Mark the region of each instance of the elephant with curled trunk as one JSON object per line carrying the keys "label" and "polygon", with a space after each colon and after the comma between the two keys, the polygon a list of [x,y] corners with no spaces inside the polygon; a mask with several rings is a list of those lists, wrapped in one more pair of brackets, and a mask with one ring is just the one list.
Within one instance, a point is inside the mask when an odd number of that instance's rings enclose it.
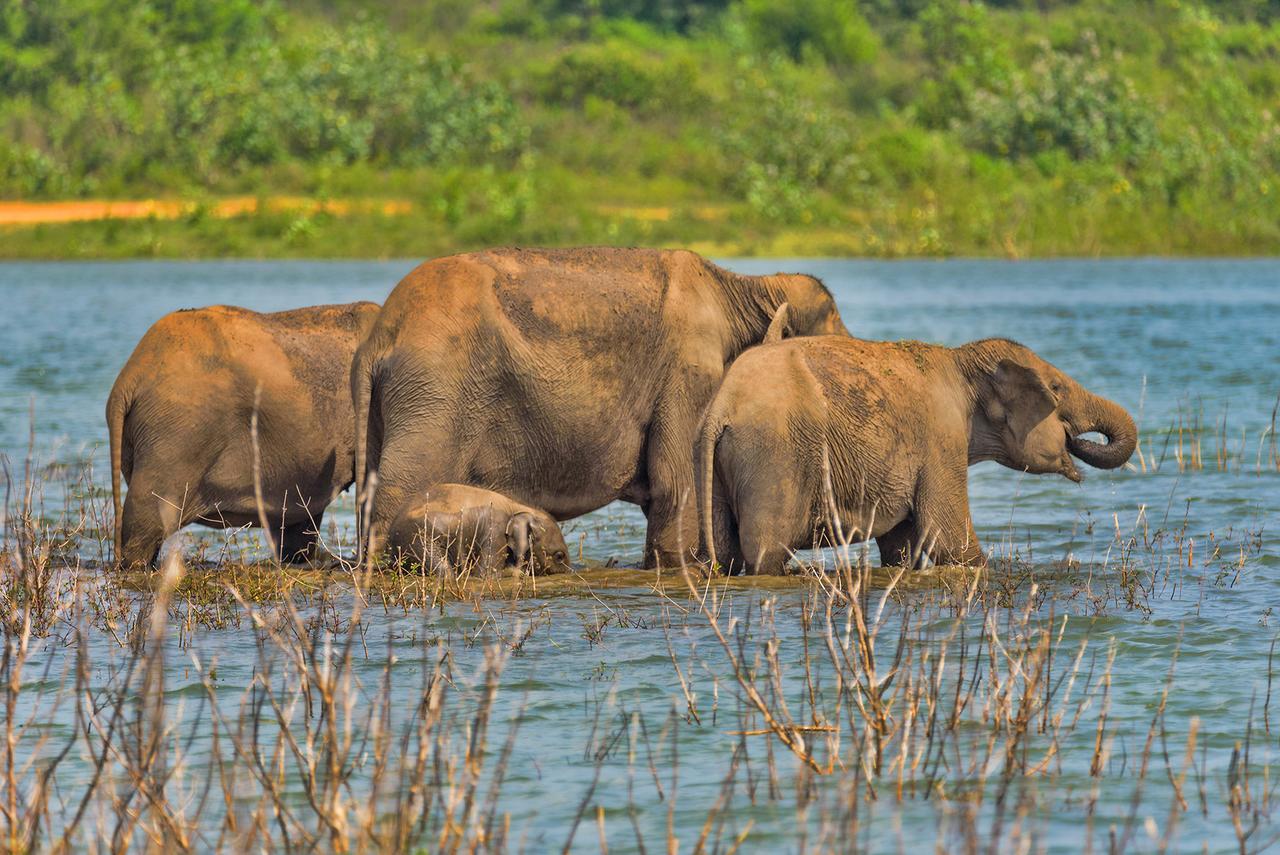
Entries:
{"label": "elephant with curled trunk", "polygon": [[[730,362],[764,335],[778,307],[788,303],[787,329],[795,335],[846,333],[831,295],[817,279],[802,275],[744,276],[731,273],[691,252],[604,248],[562,250],[501,249],[433,260],[412,271],[393,291],[351,366],[357,425],[356,462],[358,492],[369,507],[364,526],[368,548],[377,553],[397,512],[414,495],[434,483],[464,483],[491,489],[565,520],[621,499],[640,505],[647,517],[646,565],[675,563],[699,546],[693,452],[699,420]],[[362,481],[375,473],[377,487],[367,491]]]}
{"label": "elephant with curled trunk", "polygon": [[[166,314],[148,330],[119,374],[107,401],[117,561],[128,566],[154,564],[164,539],[189,523],[225,528],[266,523],[281,558],[301,561],[310,554],[325,507],[354,480],[354,423],[348,387],[352,356],[379,311],[376,303],[360,302],[264,314],[226,305]],[[121,503],[121,475],[130,489]],[[256,453],[253,426],[256,412]]]}
{"label": "elephant with curled trunk", "polygon": [[[1136,445],[1136,424],[1122,407],[1089,391],[1021,344],[1001,339],[978,341],[954,349],[915,342],[872,342],[842,336],[789,339],[750,350],[731,366],[704,419],[699,450],[700,509],[711,562],[731,572],[781,573],[791,550],[876,538],[883,564],[918,566],[923,559],[945,564],[982,564],[986,560],[969,516],[967,466],[987,459],[1030,473],[1059,474],[1078,483],[1082,478],[1072,456],[1099,468],[1118,468],[1128,460]],[[1093,431],[1107,436],[1106,445],[1082,437]]]}

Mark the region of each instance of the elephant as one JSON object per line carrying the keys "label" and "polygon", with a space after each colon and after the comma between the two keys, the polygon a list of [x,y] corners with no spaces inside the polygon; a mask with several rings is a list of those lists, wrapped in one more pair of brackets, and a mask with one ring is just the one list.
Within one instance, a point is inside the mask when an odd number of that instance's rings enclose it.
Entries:
{"label": "elephant", "polygon": [[[987,459],[1030,473],[1059,474],[1077,483],[1083,479],[1071,456],[1098,468],[1113,469],[1127,462],[1138,440],[1135,423],[1124,407],[1090,392],[1022,344],[1003,339],[987,339],[952,348],[915,342],[873,342],[844,337],[791,338],[747,351],[732,365],[704,417],[698,447],[699,511],[712,568],[767,574],[781,573],[792,549],[876,539],[883,565],[917,567],[924,563],[982,565],[986,560],[969,515],[967,466]],[[1092,431],[1106,435],[1105,445],[1083,437]]]}
{"label": "elephant", "polygon": [[487,575],[510,566],[517,573],[526,569],[534,575],[548,575],[572,571],[567,546],[560,528],[554,519],[544,511],[518,503],[496,492],[460,484],[440,484],[428,489],[423,501],[415,501],[399,513],[391,526],[387,545],[389,553],[403,561],[415,561],[426,571],[451,574],[464,568]]}
{"label": "elephant", "polygon": [[[118,376],[105,406],[110,448],[117,562],[126,566],[154,566],[164,539],[192,522],[212,527],[269,526],[278,558],[293,562],[305,560],[312,550],[325,507],[354,481],[354,418],[348,389],[351,358],[379,312],[376,303],[361,302],[263,314],[228,305],[182,310],[165,315],[146,332]],[[121,475],[130,489],[121,507]]]}
{"label": "elephant", "polygon": [[673,565],[699,550],[693,451],[700,418],[730,362],[764,335],[781,303],[788,303],[786,330],[793,335],[847,334],[833,299],[821,281],[803,274],[748,276],[732,273],[691,252],[617,248],[537,249],[506,248],[430,260],[407,275],[391,293],[352,365],[352,393],[357,414],[356,467],[364,546],[376,554],[397,511],[433,482],[483,486],[545,510],[558,520],[570,519],[619,499],[639,505],[648,519],[644,565]]}

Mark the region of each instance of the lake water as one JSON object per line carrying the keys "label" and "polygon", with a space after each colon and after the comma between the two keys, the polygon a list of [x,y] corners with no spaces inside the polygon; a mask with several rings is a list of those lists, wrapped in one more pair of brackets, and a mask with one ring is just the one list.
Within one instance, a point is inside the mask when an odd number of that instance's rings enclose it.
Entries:
{"label": "lake water", "polygon": [[[966,843],[963,803],[975,804],[971,826],[1002,841],[999,848],[1076,852],[1085,844],[1155,850],[1169,833],[1178,849],[1238,850],[1234,810],[1255,849],[1280,834],[1270,803],[1279,728],[1269,721],[1270,653],[1280,622],[1280,543],[1276,540],[1280,492],[1271,427],[1280,387],[1280,261],[883,262],[754,259],[723,262],[739,272],[805,271],[829,285],[853,334],[874,339],[912,338],[953,345],[993,335],[1017,339],[1094,391],[1126,405],[1140,421],[1143,455],[1122,471],[1087,471],[1082,486],[983,464],[971,469],[970,496],[978,534],[1008,569],[1009,606],[958,622],[1003,621],[1019,633],[1052,626],[1056,670],[1085,643],[1096,672],[1079,727],[1051,751],[1050,773],[1021,777],[1005,814],[995,793],[976,799],[896,795],[897,772],[868,801],[864,784],[850,784],[857,762],[811,786],[797,783],[797,763],[773,737],[739,735],[739,688],[709,627],[644,587],[598,594],[423,610],[376,609],[365,615],[359,674],[396,673],[396,726],[410,722],[437,639],[451,651],[459,710],[474,710],[484,694],[477,682],[490,641],[507,652],[488,742],[494,755],[520,717],[495,812],[508,817],[511,848],[560,849],[581,812],[571,849],[621,851],[665,848],[668,828],[689,852],[713,807],[719,818],[709,838],[727,848],[742,835],[745,849],[901,849]],[[267,311],[310,304],[384,298],[410,261],[0,264],[0,447],[20,479],[33,413],[38,464],[92,465],[97,483],[106,485],[104,406],[113,378],[148,325],[171,309],[222,302]],[[216,663],[218,702],[236,710],[253,678],[260,646],[241,620],[174,639],[167,691],[192,702],[173,711],[178,732],[192,734],[187,765],[196,770],[215,753],[194,710],[200,680],[191,662]],[[643,543],[643,521],[635,507],[614,505],[565,526],[590,563],[636,563]],[[69,663],[72,649],[56,631],[36,652],[20,710],[49,709],[50,732],[74,735],[73,703],[56,700],[49,676]],[[801,591],[783,591],[773,606],[783,688],[794,708],[803,693]],[[757,608],[774,593],[748,590],[733,594],[749,660],[767,635]],[[1183,812],[1170,811],[1193,719],[1197,733]],[[887,605],[887,620],[947,621],[908,598]],[[973,786],[958,753],[934,767],[947,787]],[[126,651],[107,633],[88,638],[98,662],[122,662]],[[1090,768],[1098,717],[1103,713],[1108,751],[1101,774]],[[68,788],[87,767],[78,747],[59,772]],[[735,746],[749,743],[755,773],[730,769]],[[688,717],[681,676],[700,699],[701,724]],[[1139,774],[1148,732],[1156,734],[1150,772]],[[1162,716],[1158,705],[1175,649],[1179,652]],[[771,751],[779,780],[770,783],[760,765]],[[1149,591],[1134,595],[1132,573],[1152,580]],[[105,664],[91,678],[107,684],[119,675]],[[1114,656],[1106,693],[1096,674]],[[850,792],[863,792],[856,816],[848,816]],[[1040,595],[1018,625],[1033,584]],[[229,534],[191,532],[217,545]],[[350,497],[336,519],[350,528]],[[1032,750],[1046,755],[1043,727]],[[356,764],[351,792],[368,769]],[[1250,754],[1232,759],[1247,738]],[[507,642],[532,628],[523,645]],[[690,666],[677,676],[672,657]],[[55,483],[47,507],[60,505]]]}

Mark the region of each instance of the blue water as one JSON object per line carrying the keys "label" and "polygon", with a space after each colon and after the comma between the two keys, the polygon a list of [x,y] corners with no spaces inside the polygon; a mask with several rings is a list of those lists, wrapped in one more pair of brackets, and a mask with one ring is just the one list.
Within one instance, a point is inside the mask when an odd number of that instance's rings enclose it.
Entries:
{"label": "blue water", "polygon": [[[1153,763],[1132,821],[1128,819],[1143,747],[1175,649],[1179,650],[1161,730],[1176,776],[1193,718],[1198,718],[1197,764],[1203,751],[1203,809],[1194,772],[1185,784],[1191,809],[1176,820],[1177,849],[1239,850],[1228,805],[1232,747],[1249,734],[1255,790],[1275,753],[1280,722],[1263,721],[1270,652],[1280,621],[1280,549],[1275,537],[1280,487],[1269,431],[1280,388],[1280,261],[881,262],[755,259],[723,262],[742,272],[804,271],[820,276],[833,291],[850,331],[871,339],[912,338],[954,345],[989,336],[1016,338],[1096,392],[1126,405],[1140,421],[1143,456],[1117,472],[1087,471],[1085,484],[1019,474],[989,462],[971,470],[971,505],[979,535],[1004,569],[1014,608],[991,613],[1011,622],[1036,587],[1035,626],[1054,626],[1058,670],[1087,639],[1087,663],[1114,655],[1107,722],[1110,751],[1095,811],[1088,811],[1093,730],[1103,703],[1098,683],[1080,726],[1053,761],[1056,776],[1016,789],[1035,803],[1016,832],[1009,814],[997,834],[1003,849],[1016,849],[1023,833],[1031,851],[1078,852],[1087,838],[1104,850],[1113,831],[1139,850],[1155,849],[1167,831],[1173,795],[1164,757]],[[823,779],[800,820],[796,765],[773,737],[751,737],[749,769],[726,791],[740,706],[736,684],[706,623],[639,586],[626,592],[421,610],[376,609],[368,615],[360,669],[370,683],[395,655],[396,721],[408,721],[420,696],[422,663],[438,655],[423,639],[438,639],[452,652],[459,710],[474,710],[486,642],[509,651],[493,712],[493,755],[519,712],[523,714],[498,805],[510,822],[510,845],[537,851],[564,846],[581,804],[588,805],[572,848],[599,849],[596,805],[603,808],[611,851],[634,849],[633,814],[649,851],[664,850],[669,819],[683,851],[692,848],[710,808],[723,796],[725,824],[711,834],[726,848],[744,831],[747,849],[799,850],[801,829],[810,848],[914,849],[921,845],[959,846],[958,799],[881,796],[860,808],[856,829],[846,814],[853,766]],[[103,406],[114,377],[142,333],[161,314],[185,306],[230,303],[267,311],[307,304],[383,298],[412,262],[0,264],[0,448],[19,477],[34,413],[36,464],[91,464],[95,483],[106,484]],[[167,689],[179,697],[199,684],[188,657],[218,662],[218,698],[234,711],[253,676],[258,647],[244,620],[222,629],[198,629],[176,647]],[[614,505],[565,526],[590,563],[636,564],[643,544],[643,520],[633,506]],[[783,592],[776,603],[776,625],[791,705],[799,703],[801,592]],[[1124,545],[1134,535],[1153,547],[1133,549],[1131,565],[1155,579],[1149,594],[1126,600],[1120,580]],[[702,724],[690,722],[668,650],[668,638],[699,700]],[[48,690],[23,702],[70,729],[71,707]],[[195,531],[175,547],[192,549],[194,540],[258,548],[255,534]],[[886,608],[892,624],[918,612],[942,627],[948,619],[909,597]],[[195,737],[192,764],[210,753],[190,702],[174,715]],[[88,641],[101,661],[122,661],[126,651],[110,636],[94,632]],[[38,651],[35,672],[64,666],[69,648],[50,641]],[[740,590],[730,608],[743,618],[772,594]],[[595,741],[622,732],[593,786]],[[1249,846],[1262,846],[1280,830],[1266,806]],[[990,795],[977,811],[979,836],[991,833],[996,809]],[[769,742],[779,766],[775,789],[762,765]],[[753,613],[746,649],[754,651],[766,636]],[[532,625],[534,631],[515,653],[501,643]],[[1197,422],[1202,469],[1190,463]],[[604,615],[612,618],[598,640],[588,629]],[[337,519],[343,532],[351,525],[349,497]],[[77,774],[77,758],[59,772],[72,782]],[[651,749],[660,786],[647,768]],[[847,732],[841,757],[853,757]],[[55,515],[61,494],[46,498]]]}

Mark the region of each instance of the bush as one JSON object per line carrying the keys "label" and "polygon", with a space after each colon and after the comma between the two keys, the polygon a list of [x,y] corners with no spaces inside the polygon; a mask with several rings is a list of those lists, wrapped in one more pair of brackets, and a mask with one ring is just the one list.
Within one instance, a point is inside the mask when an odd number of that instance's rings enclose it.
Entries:
{"label": "bush", "polygon": [[37,149],[16,143],[8,143],[0,137],[0,197],[25,197],[43,195],[64,195],[72,190],[72,183],[66,173],[65,168]]}
{"label": "bush", "polygon": [[931,66],[931,74],[922,84],[921,93],[916,102],[916,110],[923,124],[928,127],[946,129],[956,122],[969,119],[974,93],[979,90],[1005,91],[1015,68],[1004,41],[991,31],[989,14],[981,4],[958,3],[953,0],[936,0],[921,13],[919,27],[923,37],[924,51]]}
{"label": "bush", "polygon": [[580,107],[593,97],[627,108],[650,112],[662,109],[687,108],[699,99],[697,68],[689,60],[682,58],[653,58],[638,54],[616,41],[601,45],[584,45],[573,49],[559,57],[549,69],[542,74],[539,84],[540,94],[548,101]]}
{"label": "bush", "polygon": [[772,0],[743,0],[742,8],[754,40],[765,51],[780,51],[797,63],[812,56],[839,65],[854,65],[866,62],[875,56],[878,42],[874,33],[853,0],[794,0],[782,4]]}
{"label": "bush", "polygon": [[851,179],[856,160],[850,119],[802,95],[771,70],[749,63],[735,82],[739,108],[725,142],[729,186],[763,218],[782,221],[808,221],[813,218],[819,190],[838,190]]}
{"label": "bush", "polygon": [[[41,118],[24,122],[49,161],[67,163],[76,184],[107,175],[128,182],[166,168],[206,182],[223,173],[295,159],[340,164],[363,162],[405,166],[512,161],[527,144],[527,129],[507,91],[496,83],[476,81],[454,58],[421,52],[396,40],[385,27],[364,22],[292,39],[281,33],[246,0],[219,5],[164,0],[162,16],[141,2],[107,15],[102,29],[117,35],[128,52],[148,44],[145,64],[114,63],[114,46],[101,42],[101,34],[48,14],[23,17],[21,5],[0,26],[0,76],[12,83],[10,106],[20,97]],[[32,193],[58,192],[28,154],[10,156],[6,182],[35,188]],[[90,8],[96,0],[68,0],[67,6]],[[82,43],[95,47],[86,55]]]}
{"label": "bush", "polygon": [[1094,38],[1086,33],[1083,54],[1065,54],[1043,46],[1041,53],[1025,73],[1014,74],[1004,92],[979,89],[970,96],[969,111],[971,118],[964,132],[972,145],[990,153],[1011,157],[1029,156],[1059,148],[1077,160],[1114,158],[1131,163],[1149,150],[1155,140],[1155,123],[1152,110],[1137,94],[1131,82],[1102,61]]}
{"label": "bush", "polygon": [[537,0],[538,12],[548,16],[572,16],[584,19],[594,17],[630,19],[678,32],[686,32],[696,25],[708,20],[727,6],[730,0]]}
{"label": "bush", "polygon": [[369,158],[381,162],[403,165],[443,164],[468,161],[479,162],[515,155],[525,144],[527,132],[508,93],[496,83],[476,83],[451,56],[433,56],[400,47],[385,29],[368,24],[327,32],[298,51],[299,62],[280,83],[293,90],[291,98],[271,93],[272,100],[297,106],[283,116],[293,152],[299,156],[330,155],[349,162]]}
{"label": "bush", "polygon": [[865,152],[868,169],[879,176],[887,183],[901,187],[909,186],[916,181],[927,180],[933,171],[934,161],[938,154],[928,132],[914,127],[904,127],[878,134],[867,141]]}

